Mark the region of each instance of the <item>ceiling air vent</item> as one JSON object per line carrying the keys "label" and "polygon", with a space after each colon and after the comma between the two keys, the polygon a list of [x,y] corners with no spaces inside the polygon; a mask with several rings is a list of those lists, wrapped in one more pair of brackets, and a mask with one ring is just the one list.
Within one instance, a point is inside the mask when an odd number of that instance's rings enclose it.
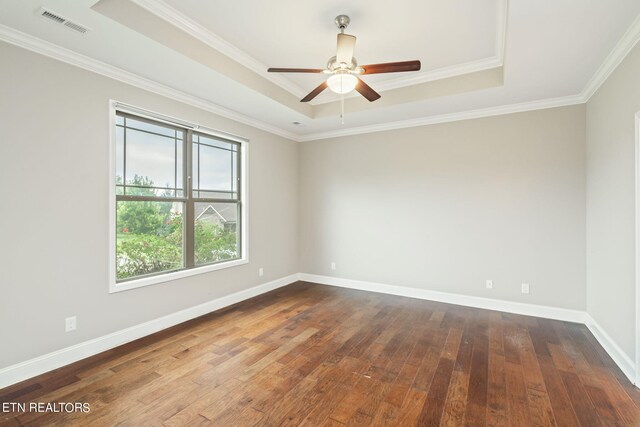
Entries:
{"label": "ceiling air vent", "polygon": [[72,29],[84,34],[85,33],[88,31],[87,28],[79,24],[75,23],[71,21],[67,21],[63,23],[65,24],[64,25]]}
{"label": "ceiling air vent", "polygon": [[40,8],[38,12],[39,15],[52,21],[65,26],[66,27],[81,33],[84,34],[89,30],[84,26],[69,20],[66,18],[56,13],[46,9]]}

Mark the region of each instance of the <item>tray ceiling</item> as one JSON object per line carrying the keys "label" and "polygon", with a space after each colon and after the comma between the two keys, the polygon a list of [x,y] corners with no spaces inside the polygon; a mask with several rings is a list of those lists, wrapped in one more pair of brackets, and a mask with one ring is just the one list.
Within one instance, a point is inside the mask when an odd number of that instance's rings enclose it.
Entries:
{"label": "tray ceiling", "polygon": [[[0,0],[0,39],[136,84],[142,79],[147,86],[160,85],[163,93],[174,93],[217,112],[294,139],[310,139],[393,127],[395,123],[424,124],[450,117],[473,116],[472,111],[502,111],[509,106],[552,106],[579,102],[589,84],[612,51],[619,55],[636,42],[640,33],[640,4],[637,0],[534,2],[523,0],[399,0],[395,2],[371,0],[308,2],[281,0],[274,2],[247,0],[241,2],[185,0]],[[341,13],[349,14],[353,20],[347,32],[358,36],[355,54],[360,64],[415,59],[421,59],[424,68],[418,73],[365,76],[368,83],[382,95],[382,99],[371,104],[359,97],[348,98],[345,125],[340,124],[338,95],[327,92],[311,105],[299,104],[299,99],[319,83],[321,75],[277,75],[265,73],[268,66],[321,68],[334,51],[336,30],[332,18]],[[36,13],[42,6],[89,28],[88,34],[80,35],[43,19]]]}
{"label": "tray ceiling", "polygon": [[[383,81],[394,80],[396,87],[426,80],[424,76],[443,70],[501,57],[505,0],[453,0],[449,1],[431,0],[408,2],[402,7],[389,7],[389,0],[303,2],[296,0],[283,0],[276,3],[254,0],[240,2],[185,0],[167,0],[166,4],[173,8],[176,15],[191,20],[266,66],[283,67],[322,68],[335,51],[337,29],[333,21],[337,13],[351,16],[351,23],[345,32],[357,36],[355,56],[360,64],[419,59],[423,65],[422,70],[416,73],[372,75],[367,77],[368,84],[377,85]],[[298,74],[282,74],[283,78],[307,92],[321,81],[323,76]],[[145,0],[144,5],[152,11],[160,11],[160,3]]]}

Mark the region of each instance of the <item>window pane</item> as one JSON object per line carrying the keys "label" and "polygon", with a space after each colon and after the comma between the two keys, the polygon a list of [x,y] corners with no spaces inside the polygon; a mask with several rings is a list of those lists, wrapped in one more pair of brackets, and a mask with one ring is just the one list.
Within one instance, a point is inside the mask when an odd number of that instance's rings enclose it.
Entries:
{"label": "window pane", "polygon": [[194,232],[195,246],[195,265],[201,265],[226,260],[235,259],[239,257],[239,248],[237,228],[237,223],[239,215],[239,205],[235,203],[195,203],[195,228]]}
{"label": "window pane", "polygon": [[159,134],[174,138],[176,135],[176,130],[172,128],[165,127],[161,125],[148,123],[144,121],[133,119],[127,116],[126,121],[126,126],[129,128],[133,128],[145,131]]}
{"label": "window pane", "polygon": [[[192,146],[192,189],[199,189],[199,144],[193,143]],[[193,194],[194,198],[196,193],[194,190]]]}
{"label": "window pane", "polygon": [[232,154],[233,169],[232,172],[232,191],[236,192],[237,191],[237,177],[238,179],[237,172],[237,152],[234,151]]}
{"label": "window pane", "polygon": [[124,117],[119,115],[116,115],[116,125],[124,125]]}
{"label": "window pane", "polygon": [[234,192],[207,191],[203,190],[194,191],[193,197],[203,199],[224,199],[235,200],[238,198],[238,194]]}
{"label": "window pane", "polygon": [[[175,185],[176,153],[175,140],[130,129],[126,129],[126,184],[144,187],[167,187],[172,189]],[[143,195],[160,195],[154,191],[142,191]],[[135,194],[128,191],[127,194]]]}
{"label": "window pane", "polygon": [[209,146],[216,147],[232,151],[235,150],[235,144],[230,143],[201,135],[199,139],[200,144],[208,145]]}
{"label": "window pane", "polygon": [[200,165],[199,172],[199,188],[207,190],[219,190],[232,191],[232,153],[231,151],[205,145],[201,144],[199,156]]}
{"label": "window pane", "polygon": [[124,170],[124,128],[118,127],[116,129],[116,184],[120,185],[123,184]]}
{"label": "window pane", "polygon": [[179,138],[176,142],[176,187],[179,189],[183,188],[183,140]]}
{"label": "window pane", "polygon": [[121,280],[154,273],[179,269],[183,267],[183,232],[182,221],[183,203],[174,202],[137,201],[118,201],[116,211],[117,238],[116,243],[116,274],[117,280]]}

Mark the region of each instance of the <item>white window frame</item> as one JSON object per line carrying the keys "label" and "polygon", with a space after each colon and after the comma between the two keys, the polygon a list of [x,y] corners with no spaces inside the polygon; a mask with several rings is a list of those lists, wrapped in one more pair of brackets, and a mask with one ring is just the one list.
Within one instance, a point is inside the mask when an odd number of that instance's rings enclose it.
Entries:
{"label": "white window frame", "polygon": [[[109,174],[108,218],[109,222],[108,231],[108,248],[109,294],[172,281],[196,275],[242,265],[249,263],[249,226],[248,167],[249,140],[238,136],[197,125],[185,120],[175,118],[113,100],[109,100]],[[241,239],[240,244],[241,255],[238,259],[192,268],[124,281],[118,283],[116,277],[116,131],[116,111],[137,115],[148,119],[193,129],[203,134],[227,139],[240,144],[240,202],[242,207],[240,218]]]}
{"label": "white window frame", "polygon": [[634,146],[635,150],[635,295],[635,361],[635,386],[640,388],[640,110],[635,115],[635,142]]}

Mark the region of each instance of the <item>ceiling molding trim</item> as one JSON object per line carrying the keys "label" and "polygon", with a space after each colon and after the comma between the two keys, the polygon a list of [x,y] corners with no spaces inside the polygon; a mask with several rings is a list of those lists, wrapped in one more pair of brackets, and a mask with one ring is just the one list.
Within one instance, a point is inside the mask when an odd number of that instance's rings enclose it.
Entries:
{"label": "ceiling molding trim", "polygon": [[281,75],[269,73],[266,71],[268,67],[246,53],[180,12],[168,4],[160,0],[131,0],[136,4],[193,37],[197,39],[242,65],[264,78],[299,98],[303,97],[307,94],[306,90],[293,83]]}
{"label": "ceiling molding trim", "polygon": [[[381,92],[417,84],[473,73],[504,66],[504,62],[508,22],[508,0],[497,0],[498,4],[495,55],[491,57],[456,65],[433,70],[416,75],[408,76],[376,83],[376,91]],[[318,105],[335,102],[334,98],[323,99],[323,97],[314,99],[309,103],[312,105]],[[350,93],[344,97],[345,99],[358,97],[359,95],[355,93]]]}
{"label": "ceiling molding trim", "polygon": [[591,98],[600,87],[610,76],[640,40],[640,14],[628,29],[584,88],[582,94],[586,102]]}
{"label": "ceiling molding trim", "polygon": [[[407,77],[398,78],[375,83],[376,91],[381,92],[405,87],[459,76],[487,70],[503,66],[499,57],[492,57],[448,67],[437,69]],[[325,99],[310,101],[310,105],[319,105],[334,102],[338,99],[334,97]],[[362,96],[356,92],[352,92],[343,97],[346,99]]]}
{"label": "ceiling molding trim", "polygon": [[497,17],[498,25],[496,35],[496,45],[495,49],[499,64],[499,66],[503,66],[505,54],[508,23],[508,0],[499,0],[498,9],[498,19]]}
{"label": "ceiling molding trim", "polygon": [[92,58],[86,56],[17,30],[13,28],[0,24],[0,40],[43,55],[122,82],[215,114],[291,140],[299,140],[297,135],[285,130],[237,112],[204,99],[186,93]]}
{"label": "ceiling molding trim", "polygon": [[[122,82],[178,101],[215,114],[294,141],[302,142],[399,129],[510,114],[535,110],[582,104],[586,103],[630,52],[640,40],[640,14],[611,52],[580,94],[568,96],[460,112],[352,128],[306,134],[296,134],[226,108],[207,100],[188,94],[54,44],[4,25],[0,24],[0,40],[78,67],[91,71]],[[501,0],[505,6],[508,0]],[[146,0],[132,0],[137,2]]]}
{"label": "ceiling molding trim", "polygon": [[298,137],[298,140],[303,142],[362,134],[408,128],[444,123],[489,117],[536,110],[583,104],[585,99],[580,95],[573,95],[564,97],[547,99],[488,108],[473,110],[462,112],[438,115],[366,126],[309,134]]}
{"label": "ceiling molding trim", "polygon": [[[267,72],[267,66],[240,49],[234,46],[210,30],[194,21],[176,9],[161,0],[130,0],[183,31],[222,53],[266,79],[286,90],[298,98],[304,97],[308,92],[281,76]],[[493,56],[469,62],[420,73],[376,83],[376,90],[383,91],[419,84],[435,80],[458,76],[462,74],[481,71],[503,65],[504,51],[506,36],[507,8],[508,0],[497,0],[496,51]],[[309,103],[315,105],[336,101],[333,99]]]}

